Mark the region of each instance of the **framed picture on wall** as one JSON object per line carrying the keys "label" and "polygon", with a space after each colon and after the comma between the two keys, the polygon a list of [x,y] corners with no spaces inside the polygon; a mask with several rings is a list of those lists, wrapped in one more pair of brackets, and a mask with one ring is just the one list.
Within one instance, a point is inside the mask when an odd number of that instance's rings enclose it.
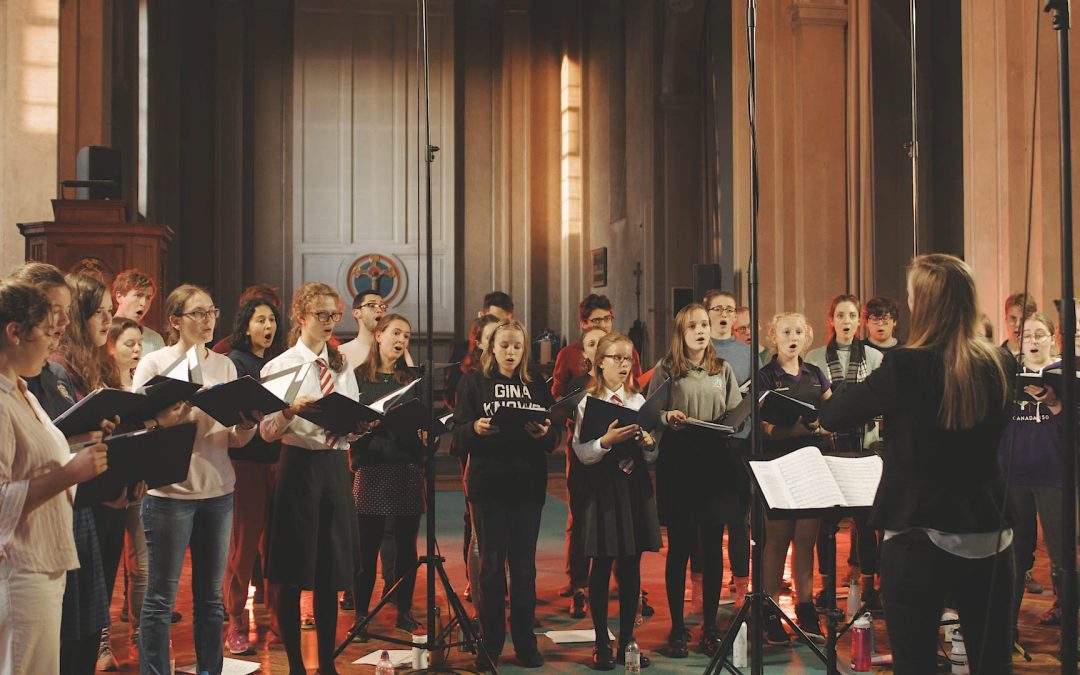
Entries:
{"label": "framed picture on wall", "polygon": [[604,287],[607,285],[607,247],[592,249],[592,284],[593,288]]}

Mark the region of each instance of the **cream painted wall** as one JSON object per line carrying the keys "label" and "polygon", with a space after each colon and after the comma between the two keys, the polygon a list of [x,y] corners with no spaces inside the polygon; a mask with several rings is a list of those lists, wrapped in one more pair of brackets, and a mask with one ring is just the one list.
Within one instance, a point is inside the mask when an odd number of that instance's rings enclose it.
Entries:
{"label": "cream painted wall", "polygon": [[15,223],[52,219],[50,199],[55,198],[56,184],[58,76],[59,54],[59,4],[53,0],[4,0],[0,5],[0,224],[0,273],[5,274],[24,260],[24,242]]}

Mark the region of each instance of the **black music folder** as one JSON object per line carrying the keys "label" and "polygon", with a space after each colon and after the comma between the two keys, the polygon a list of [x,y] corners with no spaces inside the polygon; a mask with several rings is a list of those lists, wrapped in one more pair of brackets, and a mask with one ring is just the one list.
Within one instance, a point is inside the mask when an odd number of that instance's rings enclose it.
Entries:
{"label": "black music folder", "polygon": [[603,436],[611,422],[619,420],[618,428],[636,423],[646,431],[651,432],[658,425],[661,411],[669,398],[670,380],[666,380],[648,398],[640,409],[636,410],[593,397],[588,398],[583,416],[580,437],[582,441],[590,441]]}
{"label": "black music folder", "polygon": [[779,392],[772,390],[765,390],[759,399],[761,407],[761,420],[779,426],[787,426],[793,424],[800,418],[807,424],[815,422],[818,418],[818,411],[815,406],[798,400]]}
{"label": "black music folder", "polygon": [[264,386],[248,375],[230,382],[216,385],[200,391],[191,397],[191,403],[205,412],[224,426],[229,427],[241,423],[240,413],[248,417],[252,411],[258,411],[266,415],[286,409],[290,405],[273,394]]}
{"label": "black music folder", "polygon": [[103,388],[93,391],[53,420],[54,425],[67,437],[93,431],[101,431],[100,422],[105,419],[111,420],[116,416],[120,416],[122,422],[132,421],[133,415],[146,405],[147,400],[144,395],[123,390]]}
{"label": "black music folder", "polygon": [[[81,507],[116,499],[123,489],[131,487],[144,480],[151,489],[187,480],[196,429],[194,422],[179,425],[147,431],[143,430],[109,437],[102,441],[108,446],[108,467],[105,472],[77,487],[75,505]],[[91,444],[82,444],[79,449]]]}
{"label": "black music folder", "polygon": [[541,424],[550,419],[551,415],[549,410],[542,407],[530,408],[516,407],[501,405],[492,416],[491,424],[503,431],[523,430],[527,423],[534,422]]}
{"label": "black music folder", "polygon": [[200,384],[159,375],[153,378],[137,390],[137,393],[144,395],[146,399],[141,407],[134,412],[130,420],[123,420],[124,422],[145,420],[152,418],[155,414],[180,402],[187,401],[201,388]]}
{"label": "black music folder", "polygon": [[388,424],[396,434],[415,434],[416,429],[426,427],[426,409],[415,397],[404,403],[399,403],[421,380],[417,379],[383,397],[369,405],[362,404],[336,392],[332,392],[318,400],[316,410],[298,413],[298,415],[335,435],[340,436],[355,432],[358,424],[364,422],[382,421]]}

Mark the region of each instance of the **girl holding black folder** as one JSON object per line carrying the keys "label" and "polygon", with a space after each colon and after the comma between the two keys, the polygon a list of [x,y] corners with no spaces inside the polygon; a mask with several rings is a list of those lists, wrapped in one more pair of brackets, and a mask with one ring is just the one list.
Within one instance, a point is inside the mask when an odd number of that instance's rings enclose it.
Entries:
{"label": "girl holding black folder", "polygon": [[522,428],[500,428],[492,425],[492,418],[500,407],[549,408],[553,401],[544,381],[528,371],[529,341],[524,325],[515,320],[502,320],[494,328],[489,351],[483,355],[481,370],[465,375],[459,383],[454,421],[455,442],[468,449],[469,459],[466,474],[467,491],[480,548],[480,617],[486,654],[478,657],[476,665],[479,670],[491,670],[503,649],[506,629],[505,604],[506,585],[505,566],[509,566],[511,585],[510,625],[515,651],[520,664],[531,669],[544,665],[534,635],[536,548],[542,508],[546,497],[547,465],[545,454],[554,449],[559,437],[550,421],[526,423]]}
{"label": "girl holding black folder", "polygon": [[321,673],[336,673],[333,659],[337,622],[337,593],[352,588],[358,535],[355,508],[350,494],[350,475],[347,450],[355,436],[336,437],[297,414],[318,409],[317,400],[333,392],[354,400],[359,399],[356,379],[340,352],[329,343],[335,325],[341,320],[340,297],[330,285],[320,282],[306,282],[295,292],[291,310],[290,348],[269,362],[262,371],[263,378],[293,367],[308,368],[293,404],[287,409],[264,418],[260,426],[261,437],[267,442],[282,441],[279,473],[273,501],[266,578],[282,585],[276,612],[292,675],[306,673],[300,645],[300,589],[313,591],[319,669]]}
{"label": "girl holding black folder", "polygon": [[[634,346],[627,336],[609,332],[597,343],[592,360],[592,380],[585,396],[576,408],[572,451],[580,464],[577,468],[580,493],[576,522],[584,555],[590,559],[589,600],[596,637],[592,666],[598,670],[613,670],[616,661],[623,663],[627,644],[632,640],[640,591],[640,556],[645,551],[658,551],[662,542],[652,484],[647,465],[656,459],[656,447],[651,436],[636,424],[619,427],[614,420],[603,435],[597,439],[581,440],[581,425],[588,399],[592,397],[636,410],[646,402],[630,378]],[[608,591],[613,564],[619,588],[619,644],[614,660],[608,638]],[[641,665],[646,668],[650,661],[642,655]]]}
{"label": "girl holding black folder", "polygon": [[[811,637],[819,637],[823,634],[813,601],[813,557],[820,519],[766,519],[763,561],[764,573],[763,588],[774,600],[778,600],[789,544],[794,543],[792,568],[797,599],[796,622],[801,630]],[[767,338],[774,346],[775,356],[759,370],[758,381],[760,392],[772,390],[817,407],[830,396],[828,379],[819,368],[800,357],[809,338],[806,317],[797,313],[781,313],[772,319]],[[807,446],[830,447],[817,422],[805,422],[800,418],[790,425],[781,426],[762,421],[765,454],[776,457]],[[778,615],[771,613],[765,617],[766,640],[773,644],[787,644],[790,639]]]}
{"label": "girl holding black folder", "polygon": [[[424,511],[424,478],[423,473],[424,449],[419,428],[413,437],[402,437],[383,425],[376,425],[375,429],[351,445],[351,464],[355,471],[353,494],[359,525],[359,566],[355,586],[356,617],[358,622],[366,618],[375,581],[377,560],[388,518],[393,520],[396,549],[394,582],[398,582],[394,600],[397,610],[396,627],[411,632],[418,626],[411,612],[416,577],[417,541],[421,515]],[[374,342],[366,360],[355,369],[361,403],[372,404],[415,379],[404,358],[408,351],[412,325],[400,314],[388,314],[380,318],[374,330]],[[415,398],[415,391],[410,390],[407,398]]]}
{"label": "girl holding black folder", "polygon": [[[1018,616],[1024,592],[1025,574],[1034,564],[1038,535],[1036,517],[1042,527],[1044,540],[1051,563],[1051,571],[1055,597],[1058,593],[1062,567],[1061,535],[1062,525],[1062,480],[1065,451],[1061,402],[1054,391],[1041,383],[1026,385],[1011,407],[1010,416],[999,450],[999,465],[1007,478],[1010,509],[1014,519],[1014,539],[1017,575],[1013,589],[1013,631],[1018,636]],[[1021,332],[1020,353],[1024,374],[1036,374],[1062,366],[1052,357],[1052,350],[1055,345],[1055,325],[1041,313],[1034,313],[1024,321]],[[1056,597],[1054,604],[1039,620],[1049,624],[1060,623],[1061,610]]]}
{"label": "girl holding black folder", "polygon": [[[223,660],[221,635],[223,631],[222,584],[232,518],[235,476],[227,448],[244,446],[255,434],[257,412],[234,427],[225,427],[200,409],[191,408],[185,420],[197,425],[187,480],[151,490],[143,500],[142,514],[149,559],[148,584],[141,615],[140,665],[143,673],[168,673],[170,668],[170,624],[187,548],[191,548],[194,636],[198,670],[220,674]],[[134,390],[165,371],[193,348],[201,351],[202,383],[209,387],[236,379],[236,369],[229,359],[208,349],[219,313],[207,290],[185,283],[168,295],[163,308],[167,323],[167,346],[140,359],[131,383]]]}
{"label": "girl holding black folder", "polygon": [[[267,558],[270,505],[277,480],[280,442],[266,442],[258,434],[242,447],[230,449],[229,454],[237,479],[234,494],[234,510],[227,563],[223,586],[223,594],[229,627],[226,637],[226,646],[233,655],[253,654],[255,650],[249,641],[248,613],[245,608],[254,560],[258,554],[264,566]],[[257,297],[242,303],[235,318],[228,356],[235,366],[238,378],[249,376],[258,381],[262,370],[269,361],[268,355],[280,351],[283,343],[281,318],[277,306],[265,297]],[[266,607],[276,607],[278,600],[278,586],[264,578]],[[270,611],[270,632],[280,636],[275,613]]]}
{"label": "girl holding black folder", "polygon": [[703,627],[699,648],[708,655],[714,652],[721,638],[716,622],[723,575],[723,525],[740,515],[735,473],[744,470],[727,445],[727,439],[717,436],[715,432],[687,424],[688,417],[709,422],[717,421],[741,402],[742,397],[731,365],[717,357],[710,338],[710,323],[707,310],[701,304],[691,304],[680,310],[676,317],[667,354],[657,364],[649,385],[650,394],[670,379],[669,400],[660,416],[661,439],[657,467],[657,500],[660,520],[668,529],[668,551],[665,573],[666,588],[672,624],[668,639],[669,657],[687,658],[689,633],[684,623],[684,601],[687,563],[700,538],[703,553]]}

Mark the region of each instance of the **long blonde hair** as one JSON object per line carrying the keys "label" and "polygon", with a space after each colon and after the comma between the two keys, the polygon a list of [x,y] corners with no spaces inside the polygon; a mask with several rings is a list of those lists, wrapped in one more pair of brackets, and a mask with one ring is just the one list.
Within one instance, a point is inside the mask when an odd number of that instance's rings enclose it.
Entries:
{"label": "long blonde hair", "polygon": [[515,370],[514,375],[518,377],[522,383],[528,384],[532,381],[528,369],[530,354],[529,336],[524,326],[520,321],[512,319],[503,319],[497,324],[491,335],[488,349],[483,354],[481,358],[481,371],[484,377],[490,378],[499,370],[494,353],[495,341],[500,331],[517,331],[521,333],[523,340],[523,346],[522,357]]}
{"label": "long blonde hair", "polygon": [[766,333],[766,344],[772,356],[778,355],[778,341],[777,326],[780,321],[786,319],[792,319],[801,322],[804,327],[804,331],[803,344],[800,349],[800,356],[806,352],[813,335],[810,324],[804,314],[797,312],[781,312],[774,315],[769,323]]}
{"label": "long blonde hair", "polygon": [[[978,336],[977,328],[980,316],[976,287],[971,269],[963,260],[947,254],[927,254],[914,258],[908,269],[908,284],[912,297],[909,348],[934,348],[944,350],[944,389],[938,420],[945,429],[971,429],[1007,400],[1007,378],[1004,365],[998,351]],[[994,386],[988,388],[977,374],[983,369],[990,369],[994,376]]]}
{"label": "long blonde hair", "polygon": [[[616,332],[609,332],[597,342],[595,356],[591,368],[591,379],[587,389],[588,394],[599,397],[606,386],[603,381],[602,364],[603,355],[616,344],[623,343],[630,345],[633,351],[633,343],[628,336]],[[624,390],[628,394],[633,394],[639,391],[631,372],[623,383]]]}
{"label": "long blonde hair", "polygon": [[[689,314],[695,311],[703,311],[708,318],[708,312],[702,304],[692,303],[682,308],[676,315],[668,350],[661,363],[669,370],[671,378],[675,379],[683,377],[695,368],[688,358],[684,336]],[[716,354],[711,338],[706,340],[706,345],[702,365],[710,376],[722,373],[724,361]]]}

